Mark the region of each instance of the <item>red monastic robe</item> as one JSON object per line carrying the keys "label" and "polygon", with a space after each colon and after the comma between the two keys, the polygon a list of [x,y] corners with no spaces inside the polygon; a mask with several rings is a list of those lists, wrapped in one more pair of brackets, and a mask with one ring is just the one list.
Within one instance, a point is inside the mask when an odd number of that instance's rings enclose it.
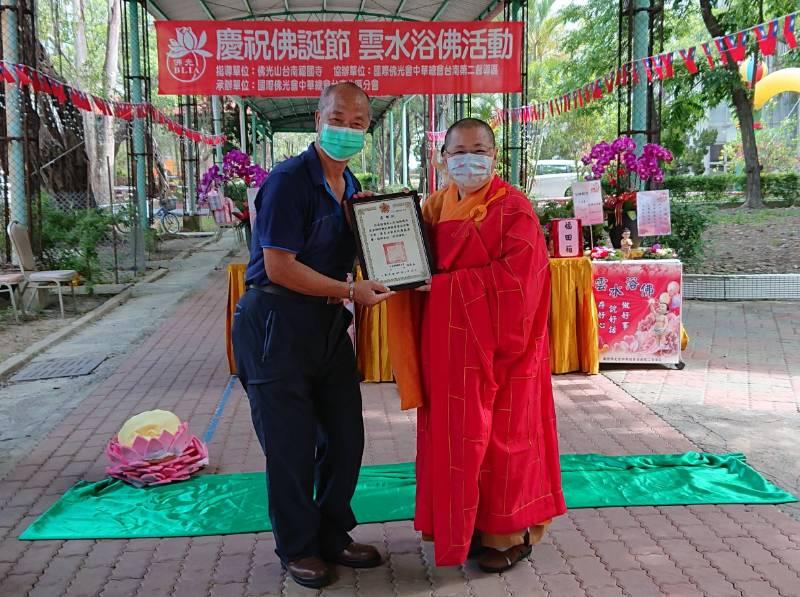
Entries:
{"label": "red monastic robe", "polygon": [[458,565],[465,562],[474,531],[496,535],[520,533],[566,512],[561,486],[555,415],[550,375],[548,331],[550,284],[547,253],[540,225],[529,200],[519,191],[496,176],[480,190],[460,200],[454,185],[432,195],[422,209],[430,234],[435,270],[430,293],[403,292],[389,300],[390,353],[404,409],[418,407],[416,529],[434,537],[436,565]]}

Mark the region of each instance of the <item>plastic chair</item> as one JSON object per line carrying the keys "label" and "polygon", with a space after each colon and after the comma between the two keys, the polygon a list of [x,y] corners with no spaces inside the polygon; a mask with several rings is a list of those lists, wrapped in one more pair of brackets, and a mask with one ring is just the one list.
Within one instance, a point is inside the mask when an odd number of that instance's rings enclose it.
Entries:
{"label": "plastic chair", "polygon": [[[15,297],[16,291],[14,285],[21,288],[26,278],[21,274],[0,274],[0,293],[8,293],[10,298],[12,309],[16,323],[20,323]],[[20,305],[24,316],[24,308],[22,304]]]}
{"label": "plastic chair", "polygon": [[[12,246],[18,257],[20,272],[24,278],[23,287],[19,290],[22,296],[28,286],[36,290],[41,289],[57,289],[59,300],[61,318],[64,319],[63,285],[70,284],[77,274],[76,270],[59,270],[37,271],[34,257],[31,246],[27,228],[15,220],[8,225],[7,230]],[[70,285],[74,306],[77,314],[77,300],[75,296],[74,287]],[[24,297],[22,301],[24,312]]]}

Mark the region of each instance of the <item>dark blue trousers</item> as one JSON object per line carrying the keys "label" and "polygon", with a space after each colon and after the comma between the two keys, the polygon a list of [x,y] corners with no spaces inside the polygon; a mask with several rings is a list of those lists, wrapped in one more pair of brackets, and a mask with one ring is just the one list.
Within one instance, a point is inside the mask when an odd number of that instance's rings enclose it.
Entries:
{"label": "dark blue trousers", "polygon": [[364,434],[360,388],[353,347],[347,332],[353,316],[341,306],[302,302],[296,298],[268,294],[250,289],[237,304],[232,331],[233,344],[239,378],[248,395],[254,428],[267,459],[267,484],[270,516],[276,541],[276,552],[284,563],[308,556],[334,557],[353,540],[348,533],[357,524],[350,504],[357,482],[364,446]]}

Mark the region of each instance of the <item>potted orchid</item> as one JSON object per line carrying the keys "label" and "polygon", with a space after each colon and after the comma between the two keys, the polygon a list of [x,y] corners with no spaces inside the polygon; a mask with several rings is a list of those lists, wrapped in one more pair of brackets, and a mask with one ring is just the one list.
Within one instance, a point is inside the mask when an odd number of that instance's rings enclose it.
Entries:
{"label": "potted orchid", "polygon": [[[249,155],[238,150],[233,150],[225,154],[221,168],[214,163],[203,175],[198,190],[200,205],[209,205],[213,198],[213,194],[217,193],[230,199],[237,209],[232,214],[239,222],[238,226],[243,229],[249,247],[250,244],[250,220],[248,195],[256,193],[268,176],[268,171],[257,164],[252,163]],[[220,201],[224,204],[221,196]]]}
{"label": "potted orchid", "polygon": [[601,180],[605,192],[604,203],[609,229],[609,235],[615,247],[619,247],[622,231],[626,228],[631,230],[634,242],[638,245],[635,222],[636,212],[636,192],[644,188],[647,183],[661,184],[665,178],[660,163],[672,161],[673,155],[669,150],[658,144],[645,144],[640,155],[636,154],[636,144],[631,137],[622,136],[611,142],[603,141],[593,146],[588,154],[582,157],[582,162],[591,168],[591,173],[586,176],[586,180]]}

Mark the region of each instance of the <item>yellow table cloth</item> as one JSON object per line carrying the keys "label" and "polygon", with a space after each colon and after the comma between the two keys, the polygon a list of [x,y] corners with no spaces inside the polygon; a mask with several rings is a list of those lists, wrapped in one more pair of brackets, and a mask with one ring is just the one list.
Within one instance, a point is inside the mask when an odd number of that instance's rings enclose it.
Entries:
{"label": "yellow table cloth", "polygon": [[[378,383],[383,382],[390,382],[394,380],[389,354],[388,343],[388,308],[385,302],[372,307],[356,305],[356,354],[358,368],[366,382]],[[356,280],[363,279],[360,268],[356,268]]]}
{"label": "yellow table cloth", "polygon": [[239,299],[245,290],[245,273],[247,264],[241,263],[232,263],[227,266],[227,291],[226,334],[226,348],[230,375],[236,375],[236,369],[232,343],[231,332],[234,311]]}
{"label": "yellow table cloth", "polygon": [[[552,302],[550,326],[551,369],[553,373],[565,373],[579,371],[590,374],[597,374],[599,370],[599,357],[597,333],[597,313],[592,292],[591,263],[588,258],[575,259],[554,259],[550,261]],[[387,328],[388,320],[387,305],[383,303],[374,307],[356,306],[356,350],[358,367],[366,382],[390,382],[394,379],[389,357]],[[232,263],[227,266],[227,280],[228,294],[226,320],[226,348],[230,374],[237,374],[231,338],[231,328],[236,304],[245,290],[245,277],[246,263]]]}
{"label": "yellow table cloth", "polygon": [[550,346],[551,371],[555,374],[560,374],[579,371],[590,375],[599,374],[599,352],[597,311],[593,294],[592,267],[590,258],[578,258],[550,259],[551,283]]}

